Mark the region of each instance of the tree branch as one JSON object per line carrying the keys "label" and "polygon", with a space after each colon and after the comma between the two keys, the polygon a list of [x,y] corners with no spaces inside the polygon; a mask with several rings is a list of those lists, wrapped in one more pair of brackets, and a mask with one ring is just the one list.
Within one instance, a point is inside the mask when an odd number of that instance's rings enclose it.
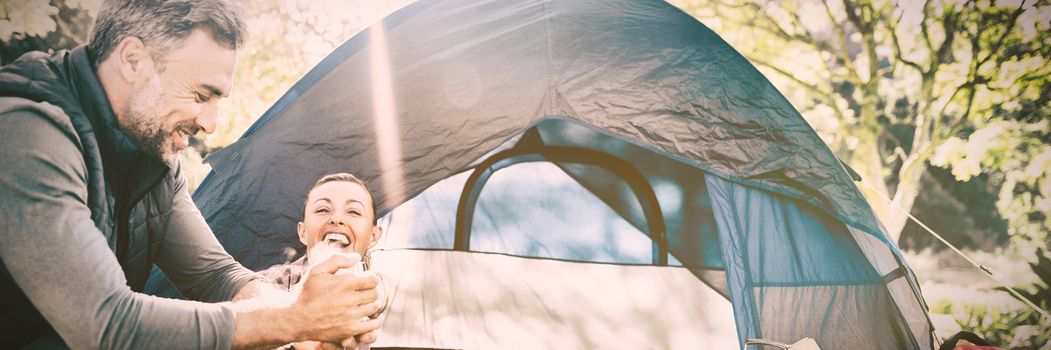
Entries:
{"label": "tree branch", "polygon": [[928,11],[931,0],[925,0],[922,9],[923,17],[920,22],[922,36],[930,53],[932,54],[931,61],[935,61],[933,55],[935,51],[933,43],[930,37],[929,30],[927,23],[930,13]]}
{"label": "tree branch", "polygon": [[891,154],[883,161],[887,164],[893,163],[895,159],[901,159],[903,162],[910,156],[905,153],[904,149],[900,145],[900,141],[896,146]]}
{"label": "tree branch", "polygon": [[[978,83],[974,81],[969,81],[962,84],[958,87],[943,106],[939,114],[939,117],[944,115],[946,109],[958,93],[966,89],[968,90],[968,95],[964,113],[957,119],[953,121],[945,131],[940,133],[947,138],[960,132],[966,124],[965,122],[970,116],[975,99],[977,87],[978,85],[982,85],[985,83]],[[936,127],[940,129],[940,122]]]}
{"label": "tree branch", "polygon": [[1047,71],[1040,74],[1034,75],[1029,74],[1035,72],[1028,72],[1016,79],[1015,83],[1022,82],[1041,81],[1046,79],[1051,76],[1051,71]]}
{"label": "tree branch", "polygon": [[936,51],[931,63],[932,72],[936,71],[935,67],[941,64],[950,62],[952,45],[955,38],[959,13],[953,13],[945,16],[942,22],[945,35],[945,39]]}
{"label": "tree branch", "polygon": [[816,46],[816,41],[809,34],[805,36],[790,33],[779,23],[772,17],[768,15],[759,15],[765,11],[756,4],[748,3],[755,13],[751,25],[755,24],[757,20],[762,19],[767,23],[772,26],[771,32],[786,40],[791,41],[796,40]]}
{"label": "tree branch", "polygon": [[968,90],[967,101],[965,105],[964,113],[956,119],[951,122],[947,133],[941,135],[950,136],[956,133],[954,131],[962,127],[968,119],[971,113],[978,85],[987,83],[987,80],[978,73],[979,64],[978,59],[981,49],[980,45],[981,37],[986,28],[986,22],[984,18],[979,20],[976,26],[975,33],[971,34],[971,64],[968,70],[967,80],[956,89],[940,112],[939,118],[935,122],[932,127],[932,133],[941,132],[941,117],[944,116],[945,109],[952,101],[958,93],[964,89]]}
{"label": "tree branch", "polygon": [[[903,159],[901,167],[897,170],[899,182],[898,186],[902,186],[911,176],[914,171],[919,171],[923,169],[924,162],[929,158],[935,148],[928,143],[917,148],[914,144],[914,150],[910,153],[908,157]],[[900,203],[906,198],[902,197],[907,194],[899,189],[895,191],[892,201],[896,203]]]}
{"label": "tree branch", "polygon": [[[964,113],[950,125],[949,129],[950,135],[954,134],[953,130],[960,128],[965,124],[964,121],[968,120],[972,110],[977,90],[977,84],[982,82],[978,79],[982,77],[977,72],[977,62],[972,67],[969,78],[968,84],[970,85],[967,101]],[[972,59],[976,60],[979,54],[979,50],[973,47],[972,52],[973,52]],[[976,36],[974,45],[977,45],[978,37]]]}
{"label": "tree branch", "polygon": [[[751,27],[768,33],[788,42],[799,42],[814,48],[818,53],[827,52],[836,57],[841,62],[843,62],[849,73],[844,79],[858,86],[861,85],[860,78],[856,76],[856,71],[850,58],[839,52],[829,44],[823,41],[819,41],[808,31],[806,31],[807,35],[797,35],[791,34],[768,16],[758,16],[758,12],[751,22],[741,22],[733,21],[734,24],[744,27]],[[749,4],[737,6],[742,8],[746,6],[757,12],[761,10],[757,5],[749,3]],[[821,61],[826,70],[831,73],[832,69],[826,60],[822,59]],[[829,13],[830,19],[837,31],[842,31],[835,23],[831,13]]]}
{"label": "tree branch", "polygon": [[843,0],[844,8],[848,21],[855,25],[856,28],[860,31],[864,29],[862,26],[863,23],[858,14],[857,9],[854,5],[854,3],[848,0]]}
{"label": "tree branch", "polygon": [[811,32],[802,23],[802,21],[798,14],[798,8],[797,11],[788,11],[791,18],[793,22],[792,23],[793,27],[801,28],[803,33],[808,41],[815,44],[819,42]]}
{"label": "tree branch", "polygon": [[970,88],[972,82],[967,81],[957,87],[942,106],[938,113],[938,117],[945,115],[946,111],[948,107],[956,97],[959,93],[965,89]]}
{"label": "tree branch", "polygon": [[1025,2],[1024,1],[1019,4],[1019,6],[1010,16],[1010,18],[1007,22],[1003,32],[999,39],[989,48],[989,54],[984,58],[979,60],[978,67],[982,65],[994,56],[999,53],[1001,47],[1016,24],[1017,20],[1024,11],[1023,7]]}
{"label": "tree branch", "polygon": [[875,48],[876,44],[873,32],[873,27],[871,22],[865,20],[865,9],[867,8],[871,11],[870,4],[863,3],[857,8],[852,0],[842,0],[844,7],[849,22],[854,25],[862,36],[863,51],[868,59],[869,73],[864,85],[864,91],[867,93],[875,93],[869,89],[874,88],[878,81],[879,63]]}
{"label": "tree branch", "polygon": [[714,1],[716,6],[749,11],[752,12],[752,19],[744,19],[746,22],[736,21],[731,22],[742,27],[757,28],[762,30],[767,33],[786,41],[792,41],[797,40],[809,43],[807,38],[791,34],[768,16],[761,16],[763,9],[758,4],[746,2],[739,4],[731,4],[721,1]]}
{"label": "tree branch", "polygon": [[716,3],[720,6],[725,7],[732,9],[736,9],[751,8],[754,10],[758,8],[758,4],[743,2],[737,1],[739,2],[733,2],[723,1],[711,0]]}
{"label": "tree branch", "polygon": [[823,98],[828,105],[833,109],[840,118],[840,120],[846,120],[846,116],[839,107],[832,93],[823,90],[815,84],[804,81],[794,76],[791,72],[764,61],[756,59],[750,60],[757,65],[766,67],[787,78],[799,85]]}
{"label": "tree branch", "polygon": [[864,22],[864,30],[862,34],[865,46],[865,51],[868,57],[869,69],[869,74],[868,85],[874,89],[878,87],[879,76],[880,70],[879,65],[880,61],[876,51],[877,45],[874,30],[875,12],[870,2],[862,5],[862,14],[866,13],[865,9],[868,9],[867,13],[869,14],[868,19],[862,18]]}
{"label": "tree branch", "polygon": [[[921,30],[931,52],[929,67],[922,71],[922,84],[920,94],[917,99],[920,104],[914,122],[913,145],[910,157],[904,161],[902,167],[898,173],[899,179],[903,179],[917,162],[921,163],[928,158],[932,143],[936,143],[936,136],[946,109],[955,97],[962,87],[958,88],[942,107],[937,115],[930,115],[931,92],[933,81],[941,65],[952,61],[952,53],[951,48],[955,37],[956,25],[958,13],[951,13],[944,16],[942,21],[945,38],[937,50],[933,49],[926,22],[929,18],[929,0],[924,5],[924,18],[921,24]],[[922,157],[920,153],[928,153]]]}
{"label": "tree branch", "polygon": [[824,96],[829,95],[829,93],[821,90],[817,85],[810,83],[804,81],[796,77],[792,74],[786,70],[764,61],[756,59],[750,60],[758,65],[766,67],[772,70],[789,79],[813,92]]}
{"label": "tree branch", "polygon": [[887,25],[892,38],[893,45],[895,57],[898,61],[903,63],[914,68],[923,76],[926,72],[923,67],[922,67],[917,63],[909,60],[904,57],[896,30],[896,22],[900,22],[901,16],[893,21],[888,21]]}
{"label": "tree branch", "polygon": [[[839,58],[844,64],[850,73],[846,80],[850,81],[856,85],[861,85],[860,79],[857,75],[853,65],[853,61],[848,57],[849,53],[847,52],[845,42],[841,42],[843,53],[836,52],[836,49],[826,42],[817,40],[815,36],[802,24],[802,20],[797,13],[800,11],[788,11],[793,21],[793,26],[801,28],[806,37],[806,41],[816,48],[819,53],[826,52]],[[837,31],[840,38],[843,38],[842,30],[838,24],[834,22],[834,16],[825,2],[825,8],[833,28]],[[822,64],[829,73],[833,71],[826,60],[822,58]]]}
{"label": "tree branch", "polygon": [[847,43],[848,38],[846,33],[837,21],[828,3],[828,0],[823,0],[822,3],[824,6],[826,13],[839,41],[840,50],[829,50],[829,52],[835,56],[842,63],[849,73],[847,79],[849,81],[859,86],[861,85],[860,77],[857,75],[853,60],[850,56]]}

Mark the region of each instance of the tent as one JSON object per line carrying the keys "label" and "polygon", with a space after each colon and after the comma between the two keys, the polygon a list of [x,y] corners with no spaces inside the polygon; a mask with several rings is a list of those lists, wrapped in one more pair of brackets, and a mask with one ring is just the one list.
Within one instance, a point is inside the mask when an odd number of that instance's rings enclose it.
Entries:
{"label": "tent", "polygon": [[[193,197],[224,247],[247,267],[260,270],[303,253],[294,233],[307,189],[323,174],[350,171],[370,183],[386,233],[374,255],[375,267],[393,283],[393,301],[377,347],[450,348],[744,348],[744,339],[759,338],[790,343],[810,336],[824,349],[932,349],[935,341],[915,277],[856,187],[851,174],[783,96],[749,62],[704,25],[669,4],[653,0],[418,0],[350,38],[291,88],[238,141],[207,158],[213,169]],[[155,270],[147,289],[163,293],[163,275]]]}

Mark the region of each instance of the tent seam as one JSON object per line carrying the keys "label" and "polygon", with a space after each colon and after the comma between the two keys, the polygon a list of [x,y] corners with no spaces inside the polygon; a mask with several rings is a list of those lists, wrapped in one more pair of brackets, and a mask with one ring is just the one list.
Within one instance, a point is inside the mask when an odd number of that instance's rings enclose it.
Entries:
{"label": "tent seam", "polygon": [[547,84],[549,92],[553,99],[552,104],[548,107],[549,109],[545,114],[554,112],[559,103],[560,95],[557,91],[556,81],[553,66],[553,41],[551,35],[551,19],[549,8],[551,1],[549,0],[542,0],[542,10],[544,14],[543,18],[544,22],[545,46],[545,52],[547,76],[548,83]]}

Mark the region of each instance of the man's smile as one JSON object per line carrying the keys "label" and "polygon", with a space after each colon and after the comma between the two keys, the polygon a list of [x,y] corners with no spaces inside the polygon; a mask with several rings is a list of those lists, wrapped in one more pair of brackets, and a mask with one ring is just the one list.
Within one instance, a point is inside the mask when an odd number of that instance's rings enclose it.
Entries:
{"label": "man's smile", "polygon": [[173,134],[174,138],[174,147],[176,151],[180,151],[188,147],[189,143],[189,134],[187,134],[185,130],[181,129],[177,129]]}

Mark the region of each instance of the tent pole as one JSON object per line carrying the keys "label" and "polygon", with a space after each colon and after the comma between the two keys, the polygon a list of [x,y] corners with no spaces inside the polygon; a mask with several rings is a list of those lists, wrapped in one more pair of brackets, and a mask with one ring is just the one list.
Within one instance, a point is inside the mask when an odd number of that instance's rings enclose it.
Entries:
{"label": "tent pole", "polygon": [[893,201],[865,180],[863,179],[859,182],[869,187],[872,192],[877,194],[888,203],[890,207],[895,209],[905,214],[912,220],[919,225],[934,237],[940,241],[973,266],[985,272],[985,274],[996,282],[1012,295],[1037,312],[1046,320],[1051,320],[1051,314],[1047,311],[1041,309],[1031,301],[1021,295],[1013,288],[1007,285],[1004,281],[999,278],[988,268],[976,262],[951,243],[949,242],[908,211],[893,203]]}

